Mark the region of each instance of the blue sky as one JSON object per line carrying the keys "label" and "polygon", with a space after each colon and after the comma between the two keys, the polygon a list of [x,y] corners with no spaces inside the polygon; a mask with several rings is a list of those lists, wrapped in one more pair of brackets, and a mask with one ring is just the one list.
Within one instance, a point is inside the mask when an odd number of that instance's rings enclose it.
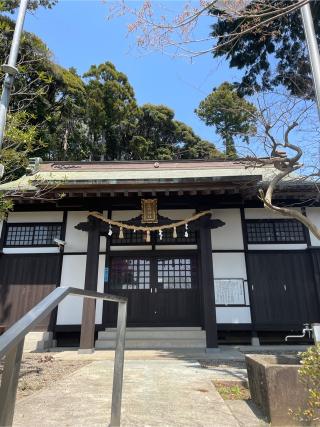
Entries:
{"label": "blue sky", "polygon": [[[195,115],[194,110],[202,99],[216,86],[226,80],[236,80],[237,72],[228,68],[227,64],[214,60],[210,54],[198,58],[192,61],[181,58],[172,58],[157,52],[143,55],[135,49],[135,41],[133,36],[127,36],[127,25],[132,19],[127,16],[107,21],[108,5],[99,0],[60,0],[56,6],[50,10],[40,8],[33,14],[28,14],[25,23],[25,29],[36,34],[45,41],[54,56],[54,60],[64,67],[74,66],[81,75],[93,64],[97,64],[107,61],[113,62],[118,69],[127,74],[130,82],[134,89],[139,104],[148,103],[165,104],[174,110],[178,119],[193,127],[196,133],[203,138],[217,143],[218,139],[213,129],[205,126]],[[210,19],[206,18],[202,23],[200,30],[204,35],[209,32]],[[171,8],[179,8],[179,2],[169,2]]]}

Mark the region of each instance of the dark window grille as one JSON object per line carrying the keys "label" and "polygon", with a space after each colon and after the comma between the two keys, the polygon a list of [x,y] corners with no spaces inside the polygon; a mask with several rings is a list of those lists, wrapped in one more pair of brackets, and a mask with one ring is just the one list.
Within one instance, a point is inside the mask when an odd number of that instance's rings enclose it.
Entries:
{"label": "dark window grille", "polygon": [[110,279],[109,283],[111,289],[125,290],[138,289],[150,289],[150,259],[130,258],[115,257],[110,259]]}
{"label": "dark window grille", "polygon": [[119,236],[119,229],[114,227],[113,229],[113,233],[111,237],[111,245],[119,246],[122,245],[134,245],[149,244],[145,242],[145,237],[143,232],[141,231],[136,231],[123,229],[123,232],[124,236],[121,240],[118,236]]}
{"label": "dark window grille", "polygon": [[196,266],[194,260],[191,258],[167,258],[163,259],[158,259],[157,262],[158,278],[158,282],[157,286],[163,289],[189,289],[196,288],[197,284],[196,275]]}
{"label": "dark window grille", "polygon": [[305,228],[300,222],[294,220],[246,220],[247,238],[248,244],[275,243],[306,243]]}
{"label": "dark window grille", "polygon": [[145,241],[146,234],[141,231],[135,231],[122,229],[125,237],[121,239],[117,236],[119,236],[119,229],[114,230],[111,239],[111,245],[115,246],[119,246],[142,245],[151,244],[153,243],[158,245],[165,244],[196,244],[196,233],[192,231],[188,230],[188,237],[185,237],[185,227],[177,227],[177,238],[173,238],[173,229],[163,229],[162,239],[161,241],[158,232],[151,232],[151,243]]}
{"label": "dark window grille", "polygon": [[196,244],[196,234],[195,232],[188,229],[188,237],[185,237],[185,232],[186,230],[184,226],[176,228],[177,233],[177,237],[173,239],[173,229],[164,229],[163,232],[162,240],[160,240],[159,234],[155,232],[156,236],[156,243],[157,245],[166,244]]}
{"label": "dark window grille", "polygon": [[55,246],[54,239],[56,238],[61,239],[62,229],[62,223],[47,223],[45,224],[7,224],[7,228],[4,246],[8,247],[27,246]]}

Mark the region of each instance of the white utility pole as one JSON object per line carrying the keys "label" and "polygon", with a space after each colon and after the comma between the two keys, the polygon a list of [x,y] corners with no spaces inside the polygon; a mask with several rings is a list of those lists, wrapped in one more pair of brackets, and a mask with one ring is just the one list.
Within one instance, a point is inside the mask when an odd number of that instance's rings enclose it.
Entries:
{"label": "white utility pole", "polygon": [[28,3],[28,0],[21,0],[15,27],[12,44],[11,46],[8,63],[2,65],[2,69],[5,73],[0,104],[0,150],[2,147],[4,134],[9,103],[11,90],[12,88],[15,74],[18,72],[16,65],[19,49],[21,36],[25,17]]}
{"label": "white utility pole", "polygon": [[308,48],[311,67],[316,99],[317,103],[319,117],[320,119],[320,58],[319,49],[316,37],[312,15],[310,6],[309,2],[302,6],[301,7],[301,11],[305,35]]}

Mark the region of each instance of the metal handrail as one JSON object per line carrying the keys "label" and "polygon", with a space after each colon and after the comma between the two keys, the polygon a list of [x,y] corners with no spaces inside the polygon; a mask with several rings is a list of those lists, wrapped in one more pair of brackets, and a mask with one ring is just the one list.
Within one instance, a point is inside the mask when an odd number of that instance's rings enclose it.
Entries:
{"label": "metal handrail", "polygon": [[111,410],[111,419],[110,426],[120,426],[121,406],[123,374],[125,338],[127,307],[127,298],[94,291],[78,289],[71,287],[58,287],[53,291],[5,332],[0,338],[0,359],[6,355],[2,377],[0,391],[0,426],[11,426],[13,421],[14,412],[19,374],[23,350],[24,340],[26,335],[38,322],[44,318],[68,295],[73,295],[88,298],[105,300],[118,303],[117,333],[114,366],[112,399]]}

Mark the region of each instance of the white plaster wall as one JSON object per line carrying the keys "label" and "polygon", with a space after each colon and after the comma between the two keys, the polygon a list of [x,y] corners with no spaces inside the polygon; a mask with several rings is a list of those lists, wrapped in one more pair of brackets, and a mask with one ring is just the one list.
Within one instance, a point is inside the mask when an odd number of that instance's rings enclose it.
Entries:
{"label": "white plaster wall", "polygon": [[305,249],[307,248],[307,244],[249,244],[248,247],[249,250],[292,250]]}
{"label": "white plaster wall", "polygon": [[[275,212],[271,212],[267,210],[264,208],[245,208],[245,219],[284,219],[288,218]],[[299,208],[292,208],[299,211],[301,211],[301,209]]]}
{"label": "white plaster wall", "polygon": [[[232,278],[240,278],[247,280],[245,260],[244,253],[213,253],[213,271],[215,279]],[[250,308],[248,307],[216,307],[217,323],[251,323]],[[249,296],[246,281],[245,286],[246,301],[249,301]]]}
{"label": "white plaster wall", "polygon": [[65,252],[86,252],[87,250],[88,233],[87,232],[75,229],[75,226],[80,222],[86,222],[88,215],[88,211],[68,211],[67,217],[66,234],[65,238],[66,244],[64,248]]}
{"label": "white plaster wall", "polygon": [[219,209],[215,210],[212,210],[212,219],[219,219],[225,222],[225,225],[219,228],[211,230],[212,248],[215,250],[224,249],[222,250],[233,249],[243,249],[243,240],[241,220],[240,209]]}
{"label": "white plaster wall", "polygon": [[[86,255],[65,255],[63,258],[61,281],[61,286],[70,286],[82,289],[84,289],[85,272],[86,264]],[[72,324],[81,324],[82,308],[82,298],[74,296],[69,296],[58,305],[57,325]]]}
{"label": "white plaster wall", "polygon": [[[306,214],[309,219],[318,227],[320,228],[320,207],[308,207],[310,208],[306,208]],[[312,246],[320,246],[320,241],[309,231],[311,243]]]}
{"label": "white plaster wall", "polygon": [[127,245],[129,246],[110,246],[110,251],[127,251],[148,250],[152,250],[152,246],[150,245],[141,245],[131,246]]}
{"label": "white plaster wall", "polygon": [[251,323],[251,319],[250,308],[248,307],[216,307],[216,314],[217,322],[218,324],[225,323],[230,324],[228,323],[239,324],[249,324]]}
{"label": "white plaster wall", "polygon": [[57,247],[29,247],[13,248],[7,247],[9,248],[3,248],[3,253],[6,254],[20,254],[39,253],[59,253],[59,248]]}
{"label": "white plaster wall", "polygon": [[[97,291],[103,293],[104,291],[104,274],[106,259],[106,255],[99,255],[99,261],[98,276]],[[103,301],[102,300],[98,300],[96,304],[96,315],[95,320],[96,324],[102,324],[103,305]]]}
{"label": "white plaster wall", "polygon": [[247,279],[244,253],[213,253],[212,257],[213,259],[213,273],[215,279],[228,278],[242,278],[245,280]]}
{"label": "white plaster wall", "polygon": [[8,223],[18,223],[23,222],[21,223],[34,222],[63,222],[63,211],[47,211],[41,212],[34,211],[36,212],[10,212],[8,216]]}
{"label": "white plaster wall", "polygon": [[[195,250],[197,249],[197,245],[155,245],[155,249],[158,250]],[[187,241],[187,238],[186,239]]]}
{"label": "white plaster wall", "polygon": [[[62,272],[61,277],[61,286],[70,286],[82,289],[84,289],[86,262],[86,255],[65,255],[63,258]],[[57,325],[68,325],[81,324],[82,314],[83,300],[81,297],[73,296],[69,296],[58,305]],[[100,293],[104,291],[104,279],[105,255],[100,255],[99,259],[98,282],[97,289]],[[103,302],[98,300],[96,308],[96,324],[102,324],[102,318]]]}

